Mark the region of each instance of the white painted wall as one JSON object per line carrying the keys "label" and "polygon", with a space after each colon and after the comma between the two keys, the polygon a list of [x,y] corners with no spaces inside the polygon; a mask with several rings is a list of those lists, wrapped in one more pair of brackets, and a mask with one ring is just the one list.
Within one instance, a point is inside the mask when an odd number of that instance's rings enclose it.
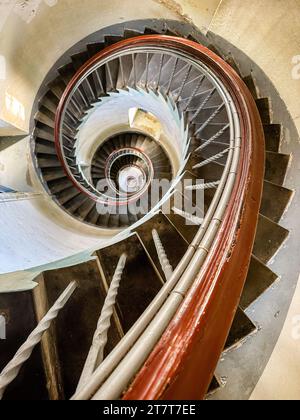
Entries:
{"label": "white painted wall", "polygon": [[[133,0],[70,0],[44,1],[30,1],[23,8],[19,5],[26,2],[13,0],[8,2],[1,3],[0,16],[0,55],[5,59],[6,73],[5,80],[0,81],[0,119],[9,123],[24,131],[28,131],[31,108],[37,91],[46,75],[52,66],[69,48],[88,35],[102,28],[116,24],[132,20],[150,18],[159,18],[176,19],[178,15],[161,4],[152,0],[137,1]],[[12,3],[16,3],[18,7],[12,7]]]}
{"label": "white painted wall", "polygon": [[26,138],[1,151],[0,152],[0,185],[4,186],[9,187],[17,191],[27,192],[33,190],[30,179],[28,163],[30,159],[29,156],[29,137]]}

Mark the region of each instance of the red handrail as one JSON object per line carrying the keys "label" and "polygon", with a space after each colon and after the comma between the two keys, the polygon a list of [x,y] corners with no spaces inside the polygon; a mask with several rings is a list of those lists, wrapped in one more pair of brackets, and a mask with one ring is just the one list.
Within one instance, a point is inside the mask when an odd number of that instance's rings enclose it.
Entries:
{"label": "red handrail", "polygon": [[241,127],[241,153],[237,180],[223,221],[211,251],[187,296],[166,331],[125,395],[123,399],[203,399],[208,389],[230,330],[240,298],[248,271],[256,231],[263,186],[265,154],[264,137],[261,121],[253,98],[244,83],[231,67],[209,50],[191,41],[182,40],[164,39],[164,45],[179,43],[184,50],[208,65],[222,81],[234,100],[239,116]]}
{"label": "red handrail", "polygon": [[157,35],[149,35],[126,40],[111,46],[93,57],[78,71],[69,84],[60,102],[56,116],[55,133],[55,140],[59,157],[63,166],[68,174],[59,146],[59,130],[63,109],[74,86],[95,64],[115,53],[123,52],[137,46],[161,46],[182,51],[206,64],[218,77],[231,95],[237,109],[241,126],[241,150],[238,174],[229,204],[214,244],[203,266],[187,296],[166,331],[125,395],[123,399],[201,399],[205,396],[226,341],[242,292],[248,269],[255,236],[263,185],[265,155],[263,131],[260,118],[253,98],[244,83],[231,67],[215,54],[203,46],[191,41],[179,38]]}

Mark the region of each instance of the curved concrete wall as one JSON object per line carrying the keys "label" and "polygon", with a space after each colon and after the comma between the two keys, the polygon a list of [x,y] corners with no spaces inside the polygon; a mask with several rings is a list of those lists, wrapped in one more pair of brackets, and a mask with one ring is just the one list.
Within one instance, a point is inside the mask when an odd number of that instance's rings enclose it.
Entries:
{"label": "curved concrete wall", "polygon": [[[44,1],[30,1],[22,7],[12,7],[11,3],[26,3],[19,1],[7,3],[1,6],[0,13],[2,17],[0,39],[0,54],[5,64],[2,63],[2,69],[5,65],[0,83],[0,119],[5,121],[27,132],[29,128],[29,121],[32,105],[36,94],[44,78],[55,62],[72,46],[88,35],[102,28],[127,21],[148,18],[158,19],[162,17],[168,19],[177,19],[177,13],[167,9],[163,4],[149,0],[138,1],[132,0],[121,1],[117,0],[72,0]],[[35,14],[29,11],[35,9]]]}

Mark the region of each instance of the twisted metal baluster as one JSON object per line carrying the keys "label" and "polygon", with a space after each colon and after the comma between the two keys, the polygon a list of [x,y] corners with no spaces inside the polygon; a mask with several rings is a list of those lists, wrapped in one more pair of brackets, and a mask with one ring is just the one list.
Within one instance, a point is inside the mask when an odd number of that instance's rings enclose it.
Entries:
{"label": "twisted metal baluster", "polygon": [[201,104],[200,106],[196,112],[193,116],[191,120],[191,122],[194,122],[195,120],[206,105],[209,101],[215,92],[216,90],[216,88],[212,88],[214,89],[209,90],[209,93]]}
{"label": "twisted metal baluster", "polygon": [[208,164],[213,162],[221,158],[227,154],[230,150],[232,148],[228,148],[223,151],[200,163],[194,166],[193,165],[193,169],[197,169],[206,166]]}
{"label": "twisted metal baluster", "polygon": [[184,77],[175,100],[176,104],[178,102],[183,91],[186,85],[186,83],[190,75],[191,71],[193,67],[191,64],[188,68],[187,73],[186,71],[185,77]]}
{"label": "twisted metal baluster", "polygon": [[12,360],[8,364],[4,369],[0,375],[0,401],[7,387],[17,376],[24,363],[29,359],[35,347],[41,340],[44,333],[48,330],[50,326],[52,321],[57,317],[59,312],[65,305],[77,287],[76,282],[72,282],[66,289],[53,306],[48,312],[35,329],[29,336],[25,343],[21,346]]}
{"label": "twisted metal baluster", "polygon": [[195,88],[190,98],[188,98],[188,101],[183,110],[185,112],[187,112],[188,109],[192,102],[192,101],[198,92],[202,84],[205,79],[205,76],[201,76],[200,81],[199,79],[198,83]]}
{"label": "twisted metal baluster", "polygon": [[188,186],[187,185],[186,190],[196,191],[199,190],[204,190],[217,188],[217,187],[220,183],[220,181],[215,181],[217,182],[205,183],[200,184],[196,185]]}
{"label": "twisted metal baluster", "polygon": [[162,73],[162,70],[164,65],[164,61],[165,57],[164,54],[161,54],[160,62],[159,67],[158,79],[157,80],[156,91],[158,91],[160,85],[160,81]]}
{"label": "twisted metal baluster", "polygon": [[196,136],[207,127],[210,123],[220,112],[223,108],[224,108],[225,104],[221,104],[213,113],[206,121],[206,122],[202,124],[200,128],[196,131],[195,136]]}
{"label": "twisted metal baluster", "polygon": [[170,93],[171,87],[173,80],[173,79],[175,75],[176,69],[179,59],[176,57],[172,71],[170,75],[170,77],[166,93],[168,95]]}
{"label": "twisted metal baluster", "polygon": [[127,258],[126,254],[123,254],[120,258],[113,278],[108,291],[101,313],[93,339],[93,341],[88,355],[77,387],[78,392],[86,384],[98,366],[102,363],[104,356],[104,350],[108,340],[108,332],[111,325],[111,319],[114,309],[117,295],[121,279],[123,273]]}
{"label": "twisted metal baluster", "polygon": [[152,234],[154,242],[157,252],[161,266],[167,280],[169,280],[173,273],[173,269],[170,263],[158,233],[157,230],[153,229]]}
{"label": "twisted metal baluster", "polygon": [[196,216],[194,216],[187,212],[181,210],[175,207],[172,208],[172,209],[175,214],[180,216],[187,220],[189,222],[194,225],[200,225],[203,223],[203,219],[200,218]]}
{"label": "twisted metal baluster", "polygon": [[207,147],[221,136],[230,126],[230,124],[227,124],[226,126],[222,128],[222,129],[209,139],[204,142],[206,143],[204,143],[195,150],[194,152],[197,152],[202,150],[206,148]]}

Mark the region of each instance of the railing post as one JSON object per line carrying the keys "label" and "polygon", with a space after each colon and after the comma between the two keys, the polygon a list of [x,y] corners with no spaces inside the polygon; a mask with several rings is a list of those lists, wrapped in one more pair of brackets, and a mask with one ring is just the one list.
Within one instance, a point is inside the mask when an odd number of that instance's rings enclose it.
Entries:
{"label": "railing post", "polygon": [[171,277],[173,273],[173,269],[170,263],[158,233],[155,229],[153,229],[152,234],[155,245],[160,263],[163,271],[167,280],[169,280]]}
{"label": "railing post", "polygon": [[20,370],[23,365],[30,357],[33,351],[36,346],[41,340],[44,332],[48,330],[50,326],[52,321],[57,317],[59,312],[65,305],[77,287],[76,282],[72,282],[65,290],[45,316],[40,322],[34,330],[29,336],[25,343],[22,345],[13,358],[4,369],[0,375],[0,401],[7,387],[17,376]]}
{"label": "railing post", "polygon": [[120,259],[118,264],[107,294],[93,339],[93,341],[78,384],[77,391],[79,391],[88,381],[96,369],[101,363],[104,357],[104,351],[108,338],[108,332],[111,325],[111,319],[114,309],[117,295],[120,283],[127,258],[126,254],[123,254]]}

